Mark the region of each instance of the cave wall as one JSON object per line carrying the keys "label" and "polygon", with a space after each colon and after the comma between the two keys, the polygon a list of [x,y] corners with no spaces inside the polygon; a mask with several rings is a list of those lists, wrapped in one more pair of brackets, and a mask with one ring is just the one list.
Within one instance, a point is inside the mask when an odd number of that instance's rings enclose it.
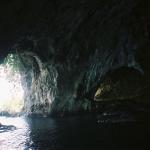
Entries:
{"label": "cave wall", "polygon": [[19,54],[20,67],[19,65],[21,76],[21,80],[22,86],[24,90],[24,100],[25,102],[24,109],[27,114],[49,114],[51,111],[51,105],[57,95],[57,78],[58,74],[56,69],[50,64],[44,64],[37,55],[31,52],[24,52],[22,53]]}
{"label": "cave wall", "polygon": [[[8,4],[15,9],[10,9],[5,18],[6,18],[10,36],[6,36],[7,41],[13,45],[12,51],[16,51],[20,54],[20,58],[23,63],[24,69],[22,72],[22,83],[25,90],[25,108],[28,113],[70,112],[89,111],[92,109],[92,105],[95,93],[100,86],[105,82],[105,75],[112,71],[122,67],[132,68],[138,71],[143,78],[142,83],[137,86],[145,86],[148,92],[150,82],[149,77],[150,73],[149,64],[150,33],[149,29],[150,21],[149,2],[140,0],[120,0],[100,1],[96,0],[92,1],[84,0],[79,1],[67,0],[47,1],[49,0],[37,1],[35,2],[34,0],[28,1],[23,0],[19,3],[15,0]],[[6,21],[2,18],[2,23],[1,28],[5,29],[4,26]],[[7,51],[1,53],[1,61]],[[6,12],[3,8],[1,11]]]}

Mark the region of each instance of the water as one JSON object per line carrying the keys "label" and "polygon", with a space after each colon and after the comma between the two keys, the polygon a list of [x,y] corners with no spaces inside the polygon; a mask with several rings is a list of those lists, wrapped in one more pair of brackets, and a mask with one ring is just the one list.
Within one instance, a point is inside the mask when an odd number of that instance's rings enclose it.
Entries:
{"label": "water", "polygon": [[140,149],[141,150],[148,149],[150,136],[150,128],[149,124],[145,123],[130,122],[114,123],[102,123],[94,117],[88,117],[81,117],[59,118],[55,119],[49,118],[35,118],[13,117],[0,117],[0,122],[6,125],[5,128],[0,128],[0,150],[110,150],[114,149],[123,150],[131,149],[132,150],[136,150]]}

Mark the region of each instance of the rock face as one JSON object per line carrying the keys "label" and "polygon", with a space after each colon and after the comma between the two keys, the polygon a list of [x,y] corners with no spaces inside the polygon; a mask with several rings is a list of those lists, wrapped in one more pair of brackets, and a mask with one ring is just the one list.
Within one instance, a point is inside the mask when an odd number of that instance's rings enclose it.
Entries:
{"label": "rock face", "polygon": [[40,114],[46,114],[50,113],[51,109],[51,105],[57,95],[57,78],[58,74],[57,71],[51,64],[47,65],[43,64],[38,56],[33,53],[29,52],[24,52],[26,53],[21,53],[19,56],[21,64],[20,69],[22,80],[22,85],[24,89],[25,93],[24,94],[25,105],[24,107],[25,111],[29,114],[35,113]]}
{"label": "rock face", "polygon": [[144,93],[145,84],[144,83],[143,75],[139,72],[136,70],[132,68],[123,67],[118,69],[117,69],[107,73],[104,77],[103,81],[101,82],[100,86],[95,95],[95,100],[98,101],[106,101],[104,100],[111,101],[116,99],[119,100],[126,100],[138,98],[140,96]]}
{"label": "rock face", "polygon": [[5,9],[1,9],[2,13],[7,15],[0,17],[1,23],[0,28],[1,36],[4,35],[4,31],[8,31],[5,36],[0,38],[5,40],[5,42],[1,41],[3,50],[0,55],[1,61],[10,52],[8,48],[12,48],[12,52],[17,52],[20,58],[22,65],[20,69],[22,76],[22,84],[25,91],[24,100],[25,98],[25,111],[30,114],[47,114],[55,112],[66,112],[73,113],[81,111],[91,111],[95,93],[99,89],[104,89],[104,94],[98,96],[96,100],[121,99],[130,99],[146,95],[145,100],[149,96],[148,92],[150,83],[149,75],[150,75],[149,61],[150,55],[150,27],[149,29],[150,21],[149,2],[140,0],[122,0],[100,1],[96,0],[92,1],[84,0],[77,1],[69,0],[50,0],[37,1],[13,0],[15,1],[3,3]]}

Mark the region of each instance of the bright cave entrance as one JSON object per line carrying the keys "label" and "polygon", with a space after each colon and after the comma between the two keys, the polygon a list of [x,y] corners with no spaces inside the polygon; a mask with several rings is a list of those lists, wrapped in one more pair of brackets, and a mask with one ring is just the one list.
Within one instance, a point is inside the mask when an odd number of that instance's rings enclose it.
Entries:
{"label": "bright cave entrance", "polygon": [[9,54],[5,60],[3,64],[0,65],[0,113],[1,115],[12,114],[17,114],[21,112],[23,108],[24,104],[23,97],[23,89],[21,85],[21,76],[19,72],[19,66],[18,68],[19,63],[17,55],[13,54]]}

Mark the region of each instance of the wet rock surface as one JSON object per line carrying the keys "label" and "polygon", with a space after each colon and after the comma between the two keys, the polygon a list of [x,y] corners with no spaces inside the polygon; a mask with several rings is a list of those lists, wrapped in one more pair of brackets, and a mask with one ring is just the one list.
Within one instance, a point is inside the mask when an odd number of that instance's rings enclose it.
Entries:
{"label": "wet rock surface", "polygon": [[[94,98],[96,91],[100,88],[104,88],[104,93],[97,98],[99,100],[109,100],[113,99],[117,100],[134,99],[143,103],[149,103],[150,68],[149,64],[150,52],[149,54],[150,42],[150,32],[149,27],[150,21],[150,16],[149,1],[133,0],[92,1],[84,0],[80,1],[60,0],[51,0],[35,1],[15,0],[5,2],[1,5],[2,9],[0,9],[1,13],[0,18],[1,23],[0,26],[0,57],[2,62],[7,54],[11,52],[17,53],[20,59],[21,65],[20,70],[22,77],[22,84],[25,91],[24,99],[25,103],[24,111],[30,114],[37,114],[62,113],[66,112],[73,113],[83,111],[92,111]],[[107,84],[108,80],[112,83]],[[122,70],[122,68],[127,68]]]}
{"label": "wet rock surface", "polygon": [[11,131],[16,130],[16,127],[12,125],[4,125],[0,124],[0,133],[7,132]]}
{"label": "wet rock surface", "polygon": [[119,100],[123,100],[136,99],[140,96],[144,94],[145,94],[146,91],[144,91],[146,86],[148,86],[148,83],[144,83],[144,79],[142,74],[136,70],[132,68],[123,67],[110,72],[109,72],[105,75],[103,80],[100,84],[99,88],[96,95],[95,96],[95,101],[104,101]]}

